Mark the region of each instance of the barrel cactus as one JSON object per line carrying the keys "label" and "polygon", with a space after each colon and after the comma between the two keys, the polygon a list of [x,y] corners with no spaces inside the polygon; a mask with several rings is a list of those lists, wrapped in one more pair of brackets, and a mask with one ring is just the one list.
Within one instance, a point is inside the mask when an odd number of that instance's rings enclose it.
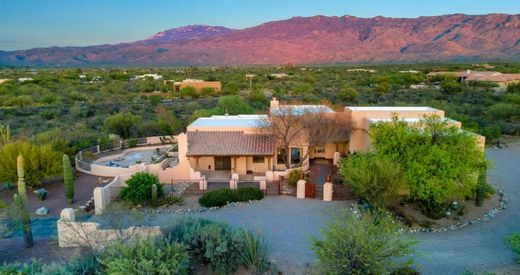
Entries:
{"label": "barrel cactus", "polygon": [[16,204],[20,207],[21,213],[22,228],[24,237],[25,247],[33,247],[33,240],[31,228],[30,223],[30,217],[27,200],[25,178],[24,180],[25,175],[24,170],[24,161],[23,156],[19,155],[17,159],[18,186],[18,194],[15,194],[13,198]]}
{"label": "barrel cactus", "polygon": [[69,157],[65,154],[63,156],[63,169],[64,185],[66,198],[68,203],[71,204],[73,203],[74,195],[74,185],[73,178],[72,169]]}

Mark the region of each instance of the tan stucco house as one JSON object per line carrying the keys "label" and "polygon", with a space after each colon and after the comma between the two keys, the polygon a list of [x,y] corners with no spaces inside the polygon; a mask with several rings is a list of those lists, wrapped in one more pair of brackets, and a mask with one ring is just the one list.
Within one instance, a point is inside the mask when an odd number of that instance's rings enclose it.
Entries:
{"label": "tan stucco house", "polygon": [[[179,148],[179,165],[185,162],[185,167],[191,170],[184,175],[200,175],[208,177],[217,175],[224,179],[229,179],[234,173],[242,179],[252,179],[265,177],[269,180],[276,179],[278,175],[285,175],[289,169],[307,169],[310,162],[314,159],[327,159],[335,162],[343,155],[359,151],[366,151],[371,149],[369,130],[371,124],[380,122],[389,121],[396,115],[401,119],[409,123],[417,123],[423,116],[435,114],[445,119],[451,124],[461,129],[461,123],[444,117],[444,111],[429,107],[346,107],[342,110],[334,111],[328,107],[321,105],[281,105],[274,97],[268,114],[258,115],[224,115],[199,118],[189,125],[186,132],[178,136]],[[343,119],[333,128],[348,128],[347,136],[335,135],[335,139],[324,140],[320,139],[312,140],[312,136],[307,133],[313,129],[304,129],[297,133],[285,149],[282,143],[272,132],[266,131],[266,124],[275,125],[279,123],[285,123],[281,117],[288,109],[294,117],[301,113],[313,113],[328,118],[339,115]],[[484,137],[476,135],[482,147],[484,143]]]}
{"label": "tan stucco house", "polygon": [[209,88],[213,90],[217,93],[221,93],[222,85],[220,81],[207,81],[195,79],[186,79],[181,82],[174,82],[173,86],[174,90],[174,91],[178,92],[182,89],[186,87],[192,87],[198,92],[199,92],[204,88]]}

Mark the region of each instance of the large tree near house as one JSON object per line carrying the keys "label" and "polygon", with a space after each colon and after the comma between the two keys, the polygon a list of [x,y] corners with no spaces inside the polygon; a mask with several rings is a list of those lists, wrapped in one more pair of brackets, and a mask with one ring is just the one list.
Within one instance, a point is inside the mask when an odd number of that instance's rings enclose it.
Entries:
{"label": "large tree near house", "polygon": [[[345,112],[330,112],[329,108],[319,105],[281,105],[281,106],[271,110],[270,115],[261,121],[259,127],[260,131],[271,136],[276,147],[284,150],[285,154],[281,155],[284,163],[287,169],[291,168],[290,158],[291,156],[290,147],[307,147],[322,146],[328,143],[344,141],[348,139],[350,128],[348,117]],[[301,159],[303,160],[307,159],[310,150],[308,150]]]}

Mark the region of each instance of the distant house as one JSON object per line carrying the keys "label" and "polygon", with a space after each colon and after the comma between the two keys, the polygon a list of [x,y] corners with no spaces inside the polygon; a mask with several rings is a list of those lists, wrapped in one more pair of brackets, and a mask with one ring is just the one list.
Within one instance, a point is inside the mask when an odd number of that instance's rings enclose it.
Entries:
{"label": "distant house", "polygon": [[270,74],[271,77],[279,79],[283,79],[289,77],[289,75],[284,73],[274,73]]}
{"label": "distant house", "polygon": [[2,84],[11,80],[12,79],[0,79],[0,84]]}
{"label": "distant house", "polygon": [[132,80],[141,80],[149,78],[152,78],[154,80],[159,80],[163,78],[162,75],[157,74],[153,73],[155,74],[146,74],[138,75],[133,77]]}
{"label": "distant house", "polygon": [[31,81],[34,79],[30,77],[25,77],[23,78],[18,78],[18,81],[21,82]]}
{"label": "distant house", "polygon": [[399,71],[399,73],[405,73],[416,74],[420,73],[420,71],[414,70],[401,70],[403,71]]}
{"label": "distant house", "polygon": [[350,73],[363,72],[372,73],[376,73],[377,71],[373,69],[366,69],[358,68],[354,68],[352,69],[347,69],[347,72]]}
{"label": "distant house", "polygon": [[428,77],[432,77],[440,75],[450,75],[456,77],[460,83],[475,81],[481,81],[492,82],[498,84],[500,89],[505,89],[508,85],[513,84],[520,83],[520,74],[505,74],[500,72],[494,71],[479,71],[465,70],[467,71],[450,72],[448,71],[432,72],[427,75]]}
{"label": "distant house", "polygon": [[206,81],[195,79],[186,79],[181,82],[174,82],[173,87],[174,85],[174,91],[178,92],[182,89],[186,87],[192,87],[199,92],[203,89],[205,88],[209,88],[213,89],[216,93],[220,93],[222,88],[222,85],[220,81]]}

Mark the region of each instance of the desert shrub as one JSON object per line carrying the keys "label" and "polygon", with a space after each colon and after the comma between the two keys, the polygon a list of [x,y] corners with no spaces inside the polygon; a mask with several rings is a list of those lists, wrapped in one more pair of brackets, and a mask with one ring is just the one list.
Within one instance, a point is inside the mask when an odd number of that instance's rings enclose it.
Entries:
{"label": "desert shrub", "polygon": [[294,169],[289,172],[288,178],[287,182],[289,186],[296,187],[298,181],[303,177],[304,177],[305,173],[303,170],[298,169]]}
{"label": "desert shrub", "polygon": [[162,239],[146,239],[137,241],[130,243],[115,243],[110,245],[102,252],[101,261],[105,274],[188,274],[188,269],[190,265],[189,256],[185,245],[175,242],[168,242]]}
{"label": "desert shrub", "polygon": [[345,183],[351,186],[356,194],[361,198],[365,199],[373,205],[379,207],[386,207],[393,198],[407,194],[407,186],[405,182],[404,173],[399,165],[383,157],[373,154],[368,153],[366,154],[357,154],[346,158],[341,161],[340,168],[340,172],[344,179]]}
{"label": "desert shrub", "polygon": [[127,141],[127,145],[129,148],[133,148],[137,146],[137,144],[138,140],[136,139],[131,139]]}
{"label": "desert shrub", "polygon": [[520,263],[520,233],[515,233],[505,237],[504,240],[508,248],[512,251],[517,255],[516,261],[518,262],[516,263]]}
{"label": "desert shrub", "polygon": [[207,207],[220,207],[225,205],[231,202],[237,202],[238,198],[237,194],[233,190],[225,188],[221,188],[223,189],[219,189],[207,192],[199,199],[199,202],[202,206]]}
{"label": "desert shrub", "polygon": [[0,148],[0,182],[17,182],[18,178],[16,166],[16,159],[18,155],[23,155],[25,160],[25,179],[28,186],[32,188],[41,187],[42,182],[60,176],[62,172],[62,154],[55,150],[53,148],[51,144],[39,145],[23,141],[16,141],[6,144]]}
{"label": "desert shrub", "polygon": [[237,191],[238,201],[244,201],[259,200],[263,199],[264,195],[264,194],[260,189],[252,187],[244,187],[242,188],[238,188]]}
{"label": "desert shrub", "polygon": [[205,207],[220,207],[233,202],[237,202],[254,200],[258,200],[262,199],[264,195],[262,191],[257,188],[249,187],[239,188],[237,190],[233,190],[225,188],[223,188],[207,192],[198,200],[200,204]]}
{"label": "desert shrub", "polygon": [[192,257],[208,265],[213,272],[220,274],[229,274],[241,267],[262,271],[268,266],[267,257],[267,248],[262,240],[257,235],[241,230],[233,230],[228,224],[201,219],[196,219],[187,217],[176,220],[173,224],[166,228],[164,234],[168,240],[185,244]]}
{"label": "desert shrub", "polygon": [[318,269],[327,274],[388,274],[403,268],[411,264],[411,260],[402,260],[413,252],[412,247],[414,241],[405,238],[398,231],[398,225],[395,223],[390,215],[378,213],[363,212],[357,217],[345,210],[340,213],[336,219],[326,229],[322,231],[323,239],[312,238],[312,247],[317,256],[318,264]]}
{"label": "desert shrub", "polygon": [[33,260],[29,263],[21,263],[17,262],[8,264],[0,265],[0,274],[33,275],[44,275],[48,274],[59,275],[69,275],[76,274],[68,270],[67,271],[67,266],[56,264],[55,263],[49,264],[44,264],[39,260]]}
{"label": "desert shrub", "polygon": [[243,230],[239,230],[237,233],[239,237],[243,242],[244,248],[241,254],[241,261],[243,265],[252,269],[256,272],[260,274],[264,273],[269,267],[268,254],[268,248],[267,244],[265,240],[261,235],[253,233],[254,232]]}
{"label": "desert shrub", "polygon": [[134,204],[138,204],[143,203],[145,204],[151,200],[152,192],[152,185],[157,184],[157,192],[158,198],[163,198],[164,194],[163,186],[159,182],[157,177],[151,174],[143,172],[140,172],[135,174],[126,182],[129,187],[125,187],[121,190],[120,197],[123,200],[132,202]]}
{"label": "desert shrub", "polygon": [[184,202],[184,198],[181,196],[172,195],[170,196],[166,196],[159,201],[159,205],[169,205],[167,206],[174,205],[182,205]]}

